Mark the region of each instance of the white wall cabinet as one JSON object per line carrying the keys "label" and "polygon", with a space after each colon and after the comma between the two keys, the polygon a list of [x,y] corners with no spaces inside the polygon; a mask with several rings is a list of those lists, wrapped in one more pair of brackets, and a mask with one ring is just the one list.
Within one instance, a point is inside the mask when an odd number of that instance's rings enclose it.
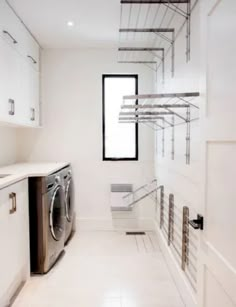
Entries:
{"label": "white wall cabinet", "polygon": [[26,281],[29,276],[30,267],[29,266],[30,262],[29,255],[29,224],[28,201],[28,180],[24,180],[0,190],[0,240],[1,244],[0,263],[0,270],[1,274],[0,283],[0,306],[4,306],[8,305],[9,301],[21,284],[22,282]]}
{"label": "white wall cabinet", "polygon": [[18,125],[39,127],[39,120],[40,116],[39,111],[39,76],[40,48],[29,32],[7,4],[4,0],[0,0],[0,77],[0,121],[3,122]]}

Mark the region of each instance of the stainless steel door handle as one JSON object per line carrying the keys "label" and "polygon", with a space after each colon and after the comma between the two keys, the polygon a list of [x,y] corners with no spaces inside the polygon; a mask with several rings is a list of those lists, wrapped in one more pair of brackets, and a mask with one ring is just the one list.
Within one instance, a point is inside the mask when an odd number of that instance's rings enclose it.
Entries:
{"label": "stainless steel door handle", "polygon": [[35,121],[35,109],[33,108],[31,108],[31,116],[30,120],[33,121]]}
{"label": "stainless steel door handle", "polygon": [[9,194],[9,197],[12,201],[12,206],[9,212],[10,214],[14,214],[17,210],[16,194],[16,193],[13,192]]}
{"label": "stainless steel door handle", "polygon": [[27,56],[28,58],[32,60],[33,64],[37,64],[37,62],[32,56],[28,55]]}
{"label": "stainless steel door handle", "polygon": [[9,99],[8,102],[10,105],[9,115],[15,115],[15,101],[13,99]]}
{"label": "stainless steel door handle", "polygon": [[18,42],[16,40],[8,31],[4,30],[3,29],[3,33],[10,37],[12,39],[13,43],[13,44],[17,44]]}

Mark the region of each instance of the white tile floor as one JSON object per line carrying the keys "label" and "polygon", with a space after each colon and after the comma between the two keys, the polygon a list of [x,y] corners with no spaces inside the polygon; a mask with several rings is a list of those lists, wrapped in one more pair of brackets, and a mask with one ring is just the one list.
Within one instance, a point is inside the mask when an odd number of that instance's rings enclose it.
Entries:
{"label": "white tile floor", "polygon": [[114,307],[181,307],[185,306],[177,290],[158,245],[157,239],[154,233],[149,232],[144,236],[127,236],[122,232],[82,232],[75,235],[71,242],[66,248],[66,254],[54,268],[46,276],[33,276],[25,286],[13,305],[13,307]]}

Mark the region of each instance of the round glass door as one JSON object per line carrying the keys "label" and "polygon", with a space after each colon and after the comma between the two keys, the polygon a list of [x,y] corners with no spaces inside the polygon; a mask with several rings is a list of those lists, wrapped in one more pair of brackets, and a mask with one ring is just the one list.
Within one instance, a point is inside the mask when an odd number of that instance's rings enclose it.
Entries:
{"label": "round glass door", "polygon": [[68,221],[71,222],[72,222],[74,209],[73,207],[72,196],[72,179],[70,179],[67,184],[66,189],[66,216]]}
{"label": "round glass door", "polygon": [[63,198],[62,194],[63,190],[62,186],[57,186],[53,194],[52,201],[51,199],[50,214],[50,227],[51,233],[53,237],[56,241],[59,241],[62,237],[64,233],[64,209]]}

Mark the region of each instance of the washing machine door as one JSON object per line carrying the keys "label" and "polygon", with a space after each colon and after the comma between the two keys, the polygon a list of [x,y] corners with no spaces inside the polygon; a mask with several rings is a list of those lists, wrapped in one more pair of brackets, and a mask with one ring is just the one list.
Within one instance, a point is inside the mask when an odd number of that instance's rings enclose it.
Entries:
{"label": "washing machine door", "polygon": [[64,234],[65,223],[64,214],[64,205],[63,188],[61,185],[57,185],[54,190],[51,201],[49,214],[49,218],[50,230],[53,238],[57,241],[61,240]]}
{"label": "washing machine door", "polygon": [[67,181],[66,190],[65,188],[66,204],[66,217],[68,221],[68,222],[72,222],[73,218],[74,210],[74,206],[72,198],[72,178],[71,178]]}

